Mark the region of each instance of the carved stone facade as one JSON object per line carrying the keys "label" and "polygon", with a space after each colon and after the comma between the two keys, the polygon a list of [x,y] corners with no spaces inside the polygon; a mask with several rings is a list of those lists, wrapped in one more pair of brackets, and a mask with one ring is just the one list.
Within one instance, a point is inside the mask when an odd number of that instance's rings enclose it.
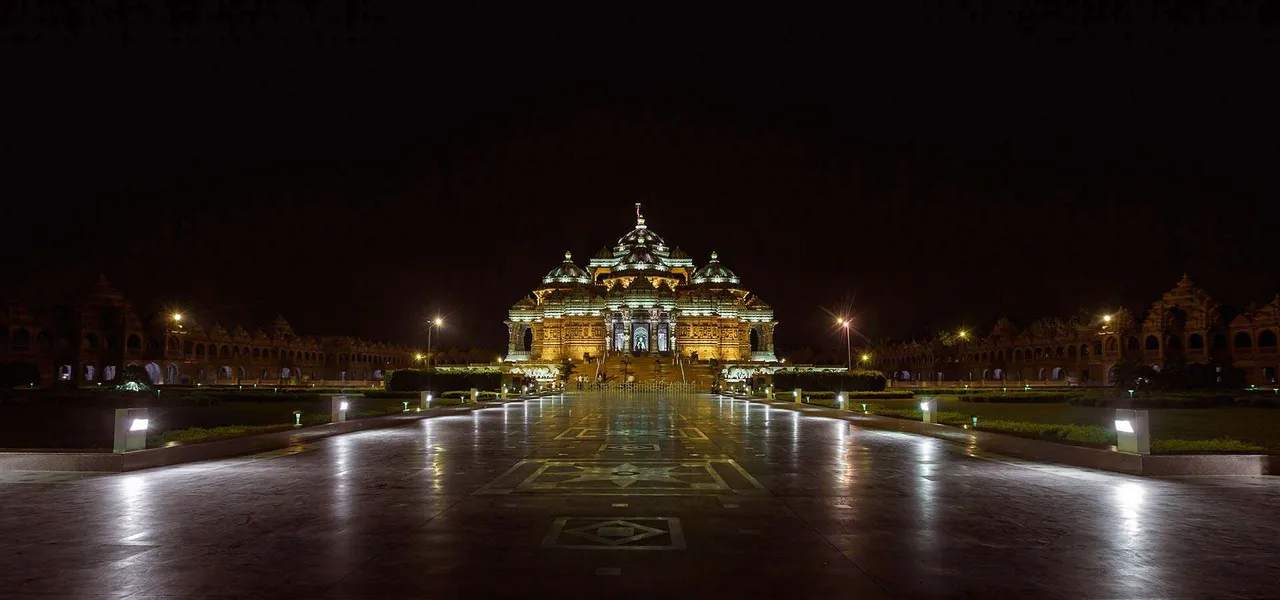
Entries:
{"label": "carved stone facade", "polygon": [[371,342],[343,336],[298,336],[285,319],[277,316],[268,332],[258,329],[251,333],[238,325],[229,331],[217,323],[206,329],[190,315],[156,314],[144,321],[132,305],[102,277],[67,305],[34,311],[11,301],[0,317],[0,361],[36,364],[42,378],[36,385],[93,386],[111,380],[124,366],[137,365],[146,369],[155,383],[180,385],[249,384],[299,385],[320,382],[379,382],[388,370],[416,365],[414,348]]}
{"label": "carved stone facade", "polygon": [[1230,363],[1243,371],[1248,384],[1271,387],[1276,381],[1280,358],[1277,354],[1277,333],[1280,329],[1280,295],[1264,306],[1245,310],[1228,320],[1225,307],[1186,276],[1152,305],[1140,322],[1125,308],[1086,322],[1075,320],[1043,319],[1020,331],[1008,318],[999,320],[988,335],[901,344],[874,349],[871,364],[896,380],[1041,381],[1100,385],[1111,383],[1111,367],[1121,359],[1161,367],[1173,363]]}
{"label": "carved stone facade", "polygon": [[736,275],[721,263],[716,253],[700,268],[680,248],[672,248],[647,226],[637,204],[636,228],[621,237],[612,248],[602,248],[589,262],[586,270],[572,262],[572,255],[566,251],[564,261],[542,279],[542,285],[511,307],[508,321],[508,361],[557,361],[615,354],[658,354],[730,361],[776,362],[773,341],[775,323],[771,307],[744,288]]}

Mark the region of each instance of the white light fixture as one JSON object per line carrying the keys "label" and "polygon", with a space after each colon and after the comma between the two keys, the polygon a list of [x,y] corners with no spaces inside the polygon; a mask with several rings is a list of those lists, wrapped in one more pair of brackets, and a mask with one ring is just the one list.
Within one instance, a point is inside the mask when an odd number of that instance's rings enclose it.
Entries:
{"label": "white light fixture", "polygon": [[143,431],[148,428],[149,420],[150,419],[143,418],[139,419],[133,419],[130,425],[129,431]]}
{"label": "white light fixture", "polygon": [[344,401],[339,403],[339,409],[344,411],[348,410],[349,404],[349,403]]}
{"label": "white light fixture", "polygon": [[928,402],[921,402],[919,406],[922,411],[928,410],[929,407]]}
{"label": "white light fixture", "polygon": [[1134,433],[1134,430],[1131,421],[1125,420],[1115,420],[1115,427],[1118,432],[1130,433]]}

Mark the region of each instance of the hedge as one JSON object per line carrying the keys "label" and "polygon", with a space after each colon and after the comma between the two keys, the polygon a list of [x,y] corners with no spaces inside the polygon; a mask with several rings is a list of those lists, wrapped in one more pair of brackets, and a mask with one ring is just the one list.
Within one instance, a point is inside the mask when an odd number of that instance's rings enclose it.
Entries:
{"label": "hedge", "polygon": [[1112,408],[1157,409],[1182,408],[1186,409],[1211,408],[1233,406],[1263,408],[1275,408],[1280,402],[1276,398],[1264,396],[1201,395],[1193,396],[1170,396],[1163,395],[1156,397],[1098,397],[1086,396],[1070,399],[1069,404],[1089,407]]}
{"label": "hedge", "polygon": [[880,371],[856,370],[848,373],[842,372],[800,372],[792,370],[781,370],[773,373],[772,382],[776,390],[790,390],[798,388],[808,391],[883,391],[886,387],[886,378]]}
{"label": "hedge", "polygon": [[1014,393],[991,393],[962,395],[959,399],[963,402],[986,403],[1058,403],[1069,402],[1080,398],[1082,394],[1074,393],[1048,392],[1018,392]]}
{"label": "hedge", "polygon": [[413,369],[392,370],[386,378],[386,389],[393,392],[455,390],[475,388],[486,391],[497,391],[501,389],[503,375],[499,373],[443,372],[437,370]]}

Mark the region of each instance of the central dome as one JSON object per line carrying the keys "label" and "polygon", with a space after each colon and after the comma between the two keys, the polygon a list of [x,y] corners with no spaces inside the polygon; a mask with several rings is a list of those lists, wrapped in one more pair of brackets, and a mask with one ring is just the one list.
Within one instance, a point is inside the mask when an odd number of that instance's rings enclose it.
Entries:
{"label": "central dome", "polygon": [[618,265],[619,271],[664,271],[668,270],[648,245],[649,238],[643,234],[637,237],[637,242],[621,260]]}
{"label": "central dome", "polygon": [[665,240],[656,233],[648,229],[646,225],[643,217],[638,217],[636,227],[631,231],[619,238],[618,243],[619,246],[632,246],[638,244],[648,244],[660,249],[665,247]]}

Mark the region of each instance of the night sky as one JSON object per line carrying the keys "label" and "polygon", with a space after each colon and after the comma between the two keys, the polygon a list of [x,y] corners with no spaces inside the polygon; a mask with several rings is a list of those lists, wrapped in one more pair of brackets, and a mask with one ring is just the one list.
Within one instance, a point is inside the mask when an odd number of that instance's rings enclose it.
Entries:
{"label": "night sky", "polygon": [[1228,9],[1207,3],[1137,4],[1132,9],[1054,14],[1034,4],[893,2],[895,14],[789,13],[724,4],[702,12],[636,3],[634,11],[490,7],[445,14],[426,2],[191,3],[189,12],[171,12],[162,1],[70,13],[34,1],[0,9],[0,54],[6,122],[0,140],[5,292],[22,299],[55,297],[102,272],[142,309],[178,306],[204,323],[265,325],[280,312],[302,333],[336,333],[421,345],[424,309],[446,314],[450,324],[437,345],[502,347],[505,312],[571,249],[579,263],[632,228],[637,201],[653,229],[703,263],[713,250],[776,310],[780,346],[842,347],[829,313],[853,310],[868,337],[905,339],[963,325],[986,330],[1002,314],[1020,322],[1124,306],[1143,311],[1186,272],[1228,304],[1268,301],[1280,289],[1275,248],[1280,138],[1274,57],[1280,54],[1280,9],[1275,2]]}

